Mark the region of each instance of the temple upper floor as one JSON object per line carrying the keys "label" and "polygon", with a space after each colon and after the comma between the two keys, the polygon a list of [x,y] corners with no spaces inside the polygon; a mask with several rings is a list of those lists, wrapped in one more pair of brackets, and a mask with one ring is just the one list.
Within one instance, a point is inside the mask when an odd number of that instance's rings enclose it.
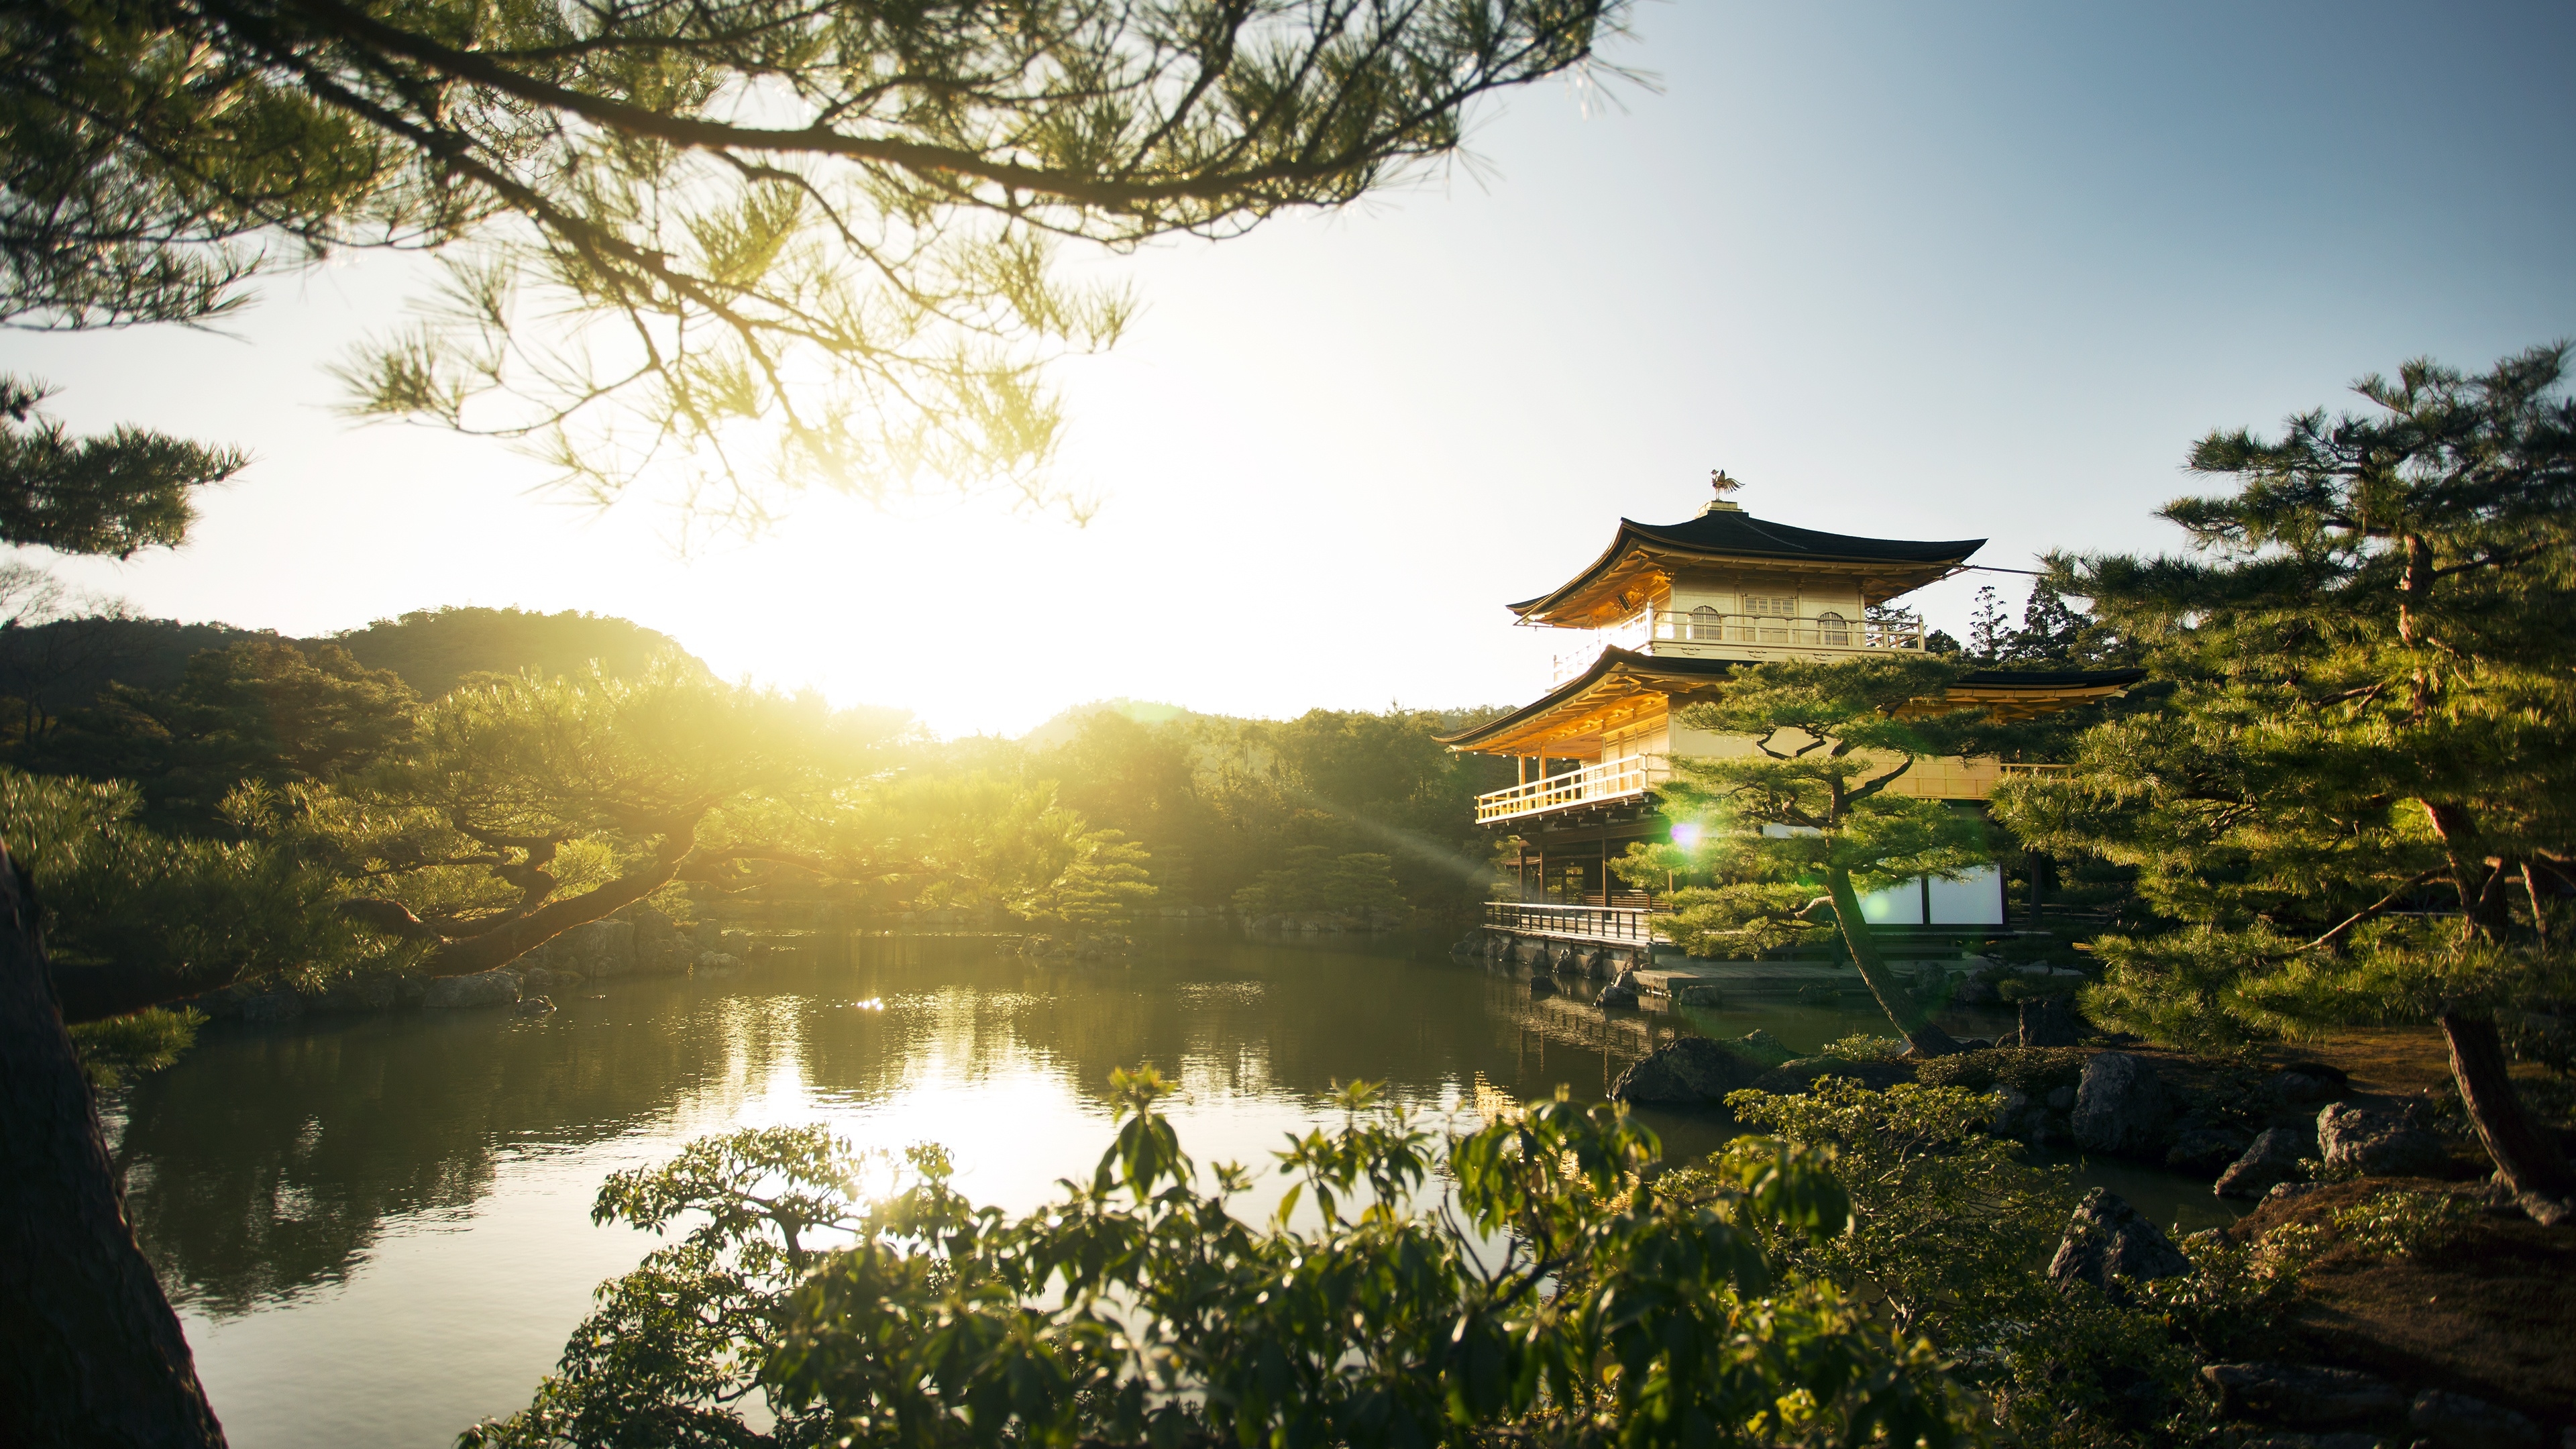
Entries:
{"label": "temple upper floor", "polygon": [[1835,534],[1758,519],[1724,497],[1735,485],[1720,473],[1717,497],[1698,517],[1673,525],[1647,525],[1623,518],[1610,545],[1588,568],[1547,594],[1509,605],[1522,624],[1576,632],[1580,640],[1558,655],[1555,682],[1574,678],[1613,647],[1654,656],[1750,662],[1793,655],[1822,658],[1924,648],[1920,618],[1889,607],[1893,599],[1955,572],[1985,540],[1910,541]]}

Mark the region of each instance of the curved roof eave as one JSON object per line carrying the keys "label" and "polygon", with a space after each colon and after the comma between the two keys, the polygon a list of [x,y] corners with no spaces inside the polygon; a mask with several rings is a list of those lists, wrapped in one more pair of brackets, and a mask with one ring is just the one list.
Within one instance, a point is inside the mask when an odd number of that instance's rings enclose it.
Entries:
{"label": "curved roof eave", "polygon": [[[1470,747],[1480,740],[1502,734],[1580,696],[1612,672],[1623,667],[1646,672],[1720,677],[1744,661],[1653,655],[1610,646],[1581,675],[1553,688],[1531,703],[1494,719],[1448,736],[1435,736],[1434,741],[1452,749]],[[1983,690],[2083,688],[2120,688],[2142,681],[2148,673],[2144,668],[2129,667],[2105,670],[2033,671],[1990,670],[1969,672],[1958,677],[1951,686]]]}
{"label": "curved roof eave", "polygon": [[1623,517],[1611,545],[1589,566],[1566,583],[1540,596],[1505,606],[1523,617],[1584,588],[1612,566],[1632,543],[1644,542],[1682,551],[1751,558],[1807,559],[1819,562],[1955,565],[1981,548],[1987,539],[1928,541],[1878,539],[1836,534],[1765,521],[1744,513],[1720,511],[1674,525],[1644,525]]}

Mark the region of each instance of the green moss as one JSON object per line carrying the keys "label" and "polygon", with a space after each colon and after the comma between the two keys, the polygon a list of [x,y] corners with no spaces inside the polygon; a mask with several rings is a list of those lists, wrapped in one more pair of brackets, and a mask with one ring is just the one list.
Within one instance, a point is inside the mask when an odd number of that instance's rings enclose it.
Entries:
{"label": "green moss", "polygon": [[1961,1087],[1979,1092],[2001,1085],[2009,1086],[2028,1096],[2041,1097],[2061,1087],[2076,1085],[2089,1052],[2079,1048],[2005,1048],[1962,1053],[1929,1059],[1918,1066],[1918,1079],[1929,1085]]}

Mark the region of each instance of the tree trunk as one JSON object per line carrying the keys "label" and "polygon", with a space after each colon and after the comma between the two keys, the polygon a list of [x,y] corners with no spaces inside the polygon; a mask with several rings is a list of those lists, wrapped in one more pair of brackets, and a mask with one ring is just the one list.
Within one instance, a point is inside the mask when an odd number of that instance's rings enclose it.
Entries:
{"label": "tree trunk", "polygon": [[12,1446],[223,1446],[224,1436],[199,1383],[181,1326],[130,1232],[121,1183],[111,1167],[97,1112],[52,993],[32,888],[0,846],[0,1443]]}
{"label": "tree trunk", "polygon": [[1951,1054],[1963,1050],[1959,1042],[1930,1020],[1930,1014],[1886,965],[1871,938],[1847,869],[1827,866],[1828,885],[1838,924],[1860,974],[1887,1016],[1912,1047],[1913,1054],[1926,1057]]}
{"label": "tree trunk", "polygon": [[2517,1193],[2532,1192],[2555,1198],[2576,1197],[2576,1176],[2559,1144],[2529,1116],[2510,1080],[2507,1059],[2493,1018],[2443,1014],[2438,1020],[2446,1036],[2454,1078],[2471,1121],[2500,1173]]}

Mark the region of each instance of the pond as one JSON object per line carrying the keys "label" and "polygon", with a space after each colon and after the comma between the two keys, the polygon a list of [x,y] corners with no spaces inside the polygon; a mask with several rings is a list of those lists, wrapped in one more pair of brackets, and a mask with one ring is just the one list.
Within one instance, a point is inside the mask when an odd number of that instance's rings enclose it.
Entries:
{"label": "pond", "polygon": [[[176,1067],[138,1084],[111,1118],[139,1236],[181,1313],[214,1405],[237,1449],[446,1445],[475,1418],[523,1406],[602,1280],[626,1271],[652,1244],[645,1235],[589,1222],[592,1197],[606,1174],[663,1160],[689,1139],[745,1125],[824,1122],[862,1146],[946,1145],[972,1198],[1024,1210],[1051,1196],[1055,1179],[1087,1172],[1113,1134],[1104,1084],[1113,1067],[1151,1062],[1183,1086],[1171,1115],[1196,1159],[1265,1165],[1284,1136],[1325,1118],[1333,1085],[1364,1077],[1425,1112],[1457,1111],[1481,1080],[1526,1098],[1563,1085],[1593,1099],[1625,1065],[1678,1031],[1738,1035],[1760,1026],[1800,1051],[1881,1024],[1871,1011],[1790,1004],[1679,1015],[1600,1010],[1562,999],[1532,1001],[1521,981],[1453,962],[1427,939],[1308,947],[1212,934],[1163,938],[1124,968],[1033,965],[990,940],[864,936],[831,941],[744,974],[614,981],[531,1022],[492,1009],[214,1026]],[[2231,1217],[2201,1184],[2128,1166],[2083,1164],[2083,1178],[2112,1186],[2162,1222],[2201,1226]],[[1675,1159],[1711,1151],[1727,1128],[1689,1112],[1646,1113]],[[2003,1019],[1960,1018],[1952,1029],[1991,1034]]]}

